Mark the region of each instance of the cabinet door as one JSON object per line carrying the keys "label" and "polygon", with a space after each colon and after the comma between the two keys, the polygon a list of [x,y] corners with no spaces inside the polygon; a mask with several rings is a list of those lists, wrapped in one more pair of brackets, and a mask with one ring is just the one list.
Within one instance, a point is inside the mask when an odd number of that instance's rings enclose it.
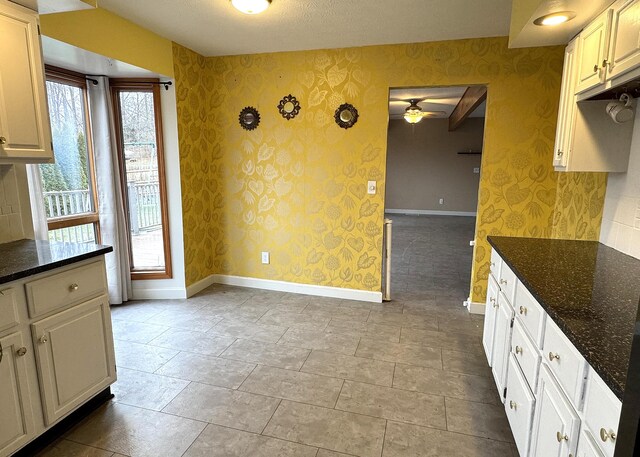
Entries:
{"label": "cabinet door", "polygon": [[510,351],[513,311],[502,294],[499,294],[496,321],[492,362],[492,372],[501,398],[504,403],[504,388],[506,387],[508,358]]}
{"label": "cabinet door", "polygon": [[597,18],[582,31],[578,38],[579,42],[580,55],[576,93],[580,93],[605,82],[606,68],[607,50],[611,17],[611,10],[608,10]]}
{"label": "cabinet door", "polygon": [[483,339],[483,345],[489,365],[492,366],[492,359],[494,344],[494,340],[498,303],[497,304],[498,296],[498,288],[492,277],[490,276],[488,286],[484,320]]}
{"label": "cabinet door", "polygon": [[531,425],[535,400],[530,388],[519,367],[514,355],[509,355],[509,373],[507,385],[507,394],[505,402],[505,409],[518,451],[520,456],[525,457],[527,456],[531,433]]}
{"label": "cabinet door", "polygon": [[580,425],[580,419],[571,404],[563,393],[547,367],[543,364],[539,378],[534,421],[530,457],[564,457],[570,455],[575,455]]}
{"label": "cabinet door", "polygon": [[53,160],[44,76],[38,28],[37,14],[25,8],[6,1],[0,1],[0,53],[1,57],[0,62],[0,162],[10,162],[14,159],[30,162],[44,162]]}
{"label": "cabinet door", "polygon": [[14,451],[21,447],[34,437],[34,425],[30,391],[27,379],[24,341],[21,333],[14,333],[0,339],[0,345],[2,356],[0,363],[0,455],[9,455]]}
{"label": "cabinet door", "polygon": [[613,8],[613,12],[608,63],[608,78],[613,78],[622,74],[640,65],[640,1],[636,0],[627,0],[625,1],[616,3]]}
{"label": "cabinet door", "polygon": [[577,68],[577,57],[579,40],[576,39],[569,43],[565,50],[564,66],[563,71],[557,126],[553,163],[554,167],[566,167],[567,162],[571,149],[575,125],[576,107],[576,99],[575,92]]}
{"label": "cabinet door", "polygon": [[115,363],[108,297],[102,296],[32,324],[32,331],[40,381],[40,387],[46,425],[50,425],[116,380]]}

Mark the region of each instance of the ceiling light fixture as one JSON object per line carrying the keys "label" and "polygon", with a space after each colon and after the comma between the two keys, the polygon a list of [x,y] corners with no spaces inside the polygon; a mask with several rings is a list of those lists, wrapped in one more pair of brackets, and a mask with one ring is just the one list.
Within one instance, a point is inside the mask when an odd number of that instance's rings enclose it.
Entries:
{"label": "ceiling light fixture", "polygon": [[271,4],[271,0],[231,0],[231,4],[238,10],[246,14],[258,14],[266,10]]}
{"label": "ceiling light fixture", "polygon": [[576,17],[576,13],[572,11],[562,11],[548,14],[540,17],[534,20],[534,24],[540,26],[554,26],[570,21]]}
{"label": "ceiling light fixture", "polygon": [[415,124],[420,122],[424,115],[420,106],[418,106],[418,100],[414,99],[410,99],[410,106],[405,109],[404,117],[405,121],[411,124]]}

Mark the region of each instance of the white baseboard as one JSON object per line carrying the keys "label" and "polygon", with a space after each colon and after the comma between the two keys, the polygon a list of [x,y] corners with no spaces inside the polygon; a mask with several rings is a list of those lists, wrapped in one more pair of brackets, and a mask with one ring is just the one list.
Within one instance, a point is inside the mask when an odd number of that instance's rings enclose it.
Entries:
{"label": "white baseboard", "polygon": [[475,217],[477,214],[477,212],[448,211],[430,210],[399,209],[398,209],[385,209],[385,213],[391,214],[414,215],[431,215],[452,216],[456,216]]}
{"label": "white baseboard", "polygon": [[202,279],[186,287],[187,297],[190,297],[196,294],[210,286],[215,283],[216,283],[215,278],[216,275],[210,275]]}
{"label": "white baseboard", "polygon": [[214,274],[192,285],[187,288],[188,296],[191,296],[198,292],[215,283],[220,284],[285,292],[352,300],[380,303],[382,302],[382,292],[367,291],[335,287],[304,284],[284,281]]}
{"label": "white baseboard", "polygon": [[485,313],[486,304],[485,303],[473,302],[469,299],[463,302],[464,305],[468,310],[470,314],[477,314],[484,315]]}
{"label": "white baseboard", "polygon": [[183,288],[166,288],[144,289],[137,289],[133,288],[131,299],[134,300],[166,299],[183,299],[187,298],[187,290]]}

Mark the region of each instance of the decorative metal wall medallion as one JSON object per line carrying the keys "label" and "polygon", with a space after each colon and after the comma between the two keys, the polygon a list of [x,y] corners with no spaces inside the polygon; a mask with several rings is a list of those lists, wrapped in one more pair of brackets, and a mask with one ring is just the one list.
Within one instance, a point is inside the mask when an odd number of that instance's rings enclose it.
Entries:
{"label": "decorative metal wall medallion", "polygon": [[277,106],[279,111],[283,118],[289,120],[297,116],[301,109],[300,104],[294,95],[289,94],[282,99]]}
{"label": "decorative metal wall medallion", "polygon": [[342,128],[346,129],[350,128],[357,122],[359,115],[357,109],[353,105],[346,103],[340,105],[335,112],[334,117],[337,124]]}
{"label": "decorative metal wall medallion", "polygon": [[259,125],[260,121],[260,116],[258,111],[254,107],[248,106],[243,109],[240,113],[239,118],[239,122],[242,128],[246,130],[253,130]]}

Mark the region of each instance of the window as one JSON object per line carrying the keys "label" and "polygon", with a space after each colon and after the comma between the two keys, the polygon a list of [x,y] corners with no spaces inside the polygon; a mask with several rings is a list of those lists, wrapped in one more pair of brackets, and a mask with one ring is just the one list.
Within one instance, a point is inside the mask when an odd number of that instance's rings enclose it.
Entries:
{"label": "window", "polygon": [[171,266],[168,225],[167,202],[165,184],[159,85],[157,81],[147,80],[127,80],[118,79],[110,81],[116,122],[117,142],[121,167],[121,181],[126,208],[127,220],[129,226],[131,271],[132,279],[156,279],[171,278]]}
{"label": "window", "polygon": [[46,86],[53,140],[55,163],[40,165],[45,210],[47,218],[50,240],[55,241],[88,242],[99,242],[100,238],[92,147],[89,129],[86,81],[83,75],[47,66],[46,73]]}

